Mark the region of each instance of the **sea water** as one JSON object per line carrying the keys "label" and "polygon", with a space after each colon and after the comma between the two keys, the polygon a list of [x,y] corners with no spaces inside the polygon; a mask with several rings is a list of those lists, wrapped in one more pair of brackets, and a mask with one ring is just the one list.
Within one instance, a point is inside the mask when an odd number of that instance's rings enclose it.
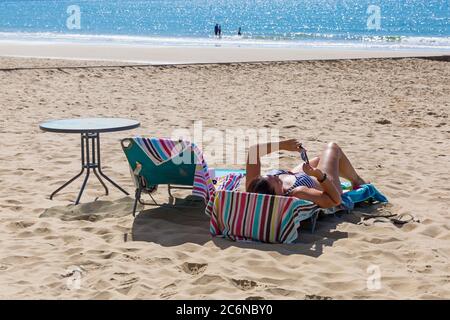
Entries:
{"label": "sea water", "polygon": [[[377,48],[381,47],[450,50],[450,0],[223,0],[141,0],[137,1],[117,0],[58,0],[48,1],[16,0],[10,1],[0,0],[0,40],[60,41],[137,44],[163,46],[213,46],[219,44],[223,46],[316,47],[324,46]],[[214,36],[214,27],[218,23],[223,31],[221,38]],[[243,35],[236,35],[239,27]]]}

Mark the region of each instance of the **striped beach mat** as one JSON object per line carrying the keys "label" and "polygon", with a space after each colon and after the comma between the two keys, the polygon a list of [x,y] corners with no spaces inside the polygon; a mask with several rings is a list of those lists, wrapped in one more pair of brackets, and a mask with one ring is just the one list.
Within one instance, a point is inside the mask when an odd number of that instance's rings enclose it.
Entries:
{"label": "striped beach mat", "polygon": [[311,202],[290,197],[268,195],[262,194],[221,190],[216,192],[214,198],[210,200],[205,212],[210,216],[210,233],[214,236],[224,237],[233,240],[250,240],[271,243],[293,243],[298,237],[297,231],[301,221],[308,219],[314,216],[321,210],[318,206]]}
{"label": "striped beach mat", "polygon": [[214,194],[215,190],[213,182],[208,171],[208,167],[201,150],[193,143],[187,141],[181,140],[178,141],[164,138],[152,138],[134,137],[133,139],[141,148],[152,161],[155,165],[159,165],[168,161],[177,156],[182,152],[187,151],[192,151],[195,156],[194,162],[195,166],[195,172],[192,195],[202,197],[207,204],[209,200]]}

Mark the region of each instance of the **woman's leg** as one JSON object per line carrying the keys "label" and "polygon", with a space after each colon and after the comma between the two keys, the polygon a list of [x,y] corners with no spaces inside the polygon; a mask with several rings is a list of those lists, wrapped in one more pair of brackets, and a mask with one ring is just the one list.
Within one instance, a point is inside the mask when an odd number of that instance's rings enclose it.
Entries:
{"label": "woman's leg", "polygon": [[366,183],[358,174],[349,160],[343,151],[339,146],[336,146],[340,149],[341,159],[340,157],[339,170],[340,176],[350,181],[351,182],[353,187],[355,187]]}
{"label": "woman's leg", "polygon": [[[329,143],[327,148],[324,152],[327,156],[327,160],[323,164],[323,169],[329,174],[325,169],[332,170],[332,174],[336,174],[333,170],[336,170],[336,165],[337,163],[337,170],[338,177],[342,177],[350,181],[354,187],[366,183],[358,174],[345,154],[339,146],[335,143]],[[330,162],[336,161],[336,163],[331,163]]]}
{"label": "woman's leg", "polygon": [[340,183],[339,174],[340,161],[341,155],[341,151],[337,144],[333,143],[329,143],[323,152],[321,156],[319,161],[318,168],[323,172],[327,174],[327,179],[329,179],[337,188],[342,194],[342,188]]}
{"label": "woman's leg", "polygon": [[[355,187],[366,183],[357,173],[353,166],[341,148],[335,143],[329,143],[322,156],[315,157],[309,161],[310,165],[314,168],[320,167],[323,171],[325,163],[327,164],[327,169],[331,172],[325,171],[329,175],[334,175],[338,178],[341,177],[346,179],[350,181],[353,187]],[[303,163],[293,169],[293,172],[301,172]],[[324,158],[325,152],[327,159],[322,160],[323,156]],[[338,163],[337,169],[333,164],[334,160],[334,164]],[[334,178],[337,182],[339,179]],[[322,167],[318,166],[322,163]],[[339,189],[341,188],[339,181]]]}
{"label": "woman's leg", "polygon": [[320,157],[315,157],[309,161],[310,166],[314,168],[317,168],[319,164],[320,160]]}

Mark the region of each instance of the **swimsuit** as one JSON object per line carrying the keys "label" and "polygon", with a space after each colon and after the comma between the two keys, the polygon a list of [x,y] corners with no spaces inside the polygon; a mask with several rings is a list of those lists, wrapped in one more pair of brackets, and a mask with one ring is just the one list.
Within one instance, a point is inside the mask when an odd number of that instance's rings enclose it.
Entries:
{"label": "swimsuit", "polygon": [[302,172],[297,173],[293,173],[289,171],[283,170],[272,170],[266,175],[277,176],[284,174],[293,175],[294,175],[296,179],[294,183],[283,195],[287,196],[288,195],[296,188],[300,186],[304,186],[310,188],[314,188],[315,186],[314,180],[308,175]]}

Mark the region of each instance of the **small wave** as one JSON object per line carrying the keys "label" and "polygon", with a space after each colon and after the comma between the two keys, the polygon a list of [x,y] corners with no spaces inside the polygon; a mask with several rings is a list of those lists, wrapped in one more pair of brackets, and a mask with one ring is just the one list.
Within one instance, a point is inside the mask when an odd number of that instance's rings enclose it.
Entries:
{"label": "small wave", "polygon": [[106,44],[129,45],[168,46],[194,46],[198,47],[207,46],[252,47],[285,47],[289,48],[304,47],[336,47],[365,48],[422,49],[450,50],[450,37],[422,37],[391,35],[376,36],[343,34],[299,33],[295,33],[290,35],[268,36],[247,34],[242,36],[234,35],[228,35],[224,36],[220,39],[213,36],[207,37],[177,37],[122,35],[69,34],[63,33],[53,33],[49,32],[41,33],[11,32],[0,32],[0,40],[15,41],[64,42]]}

